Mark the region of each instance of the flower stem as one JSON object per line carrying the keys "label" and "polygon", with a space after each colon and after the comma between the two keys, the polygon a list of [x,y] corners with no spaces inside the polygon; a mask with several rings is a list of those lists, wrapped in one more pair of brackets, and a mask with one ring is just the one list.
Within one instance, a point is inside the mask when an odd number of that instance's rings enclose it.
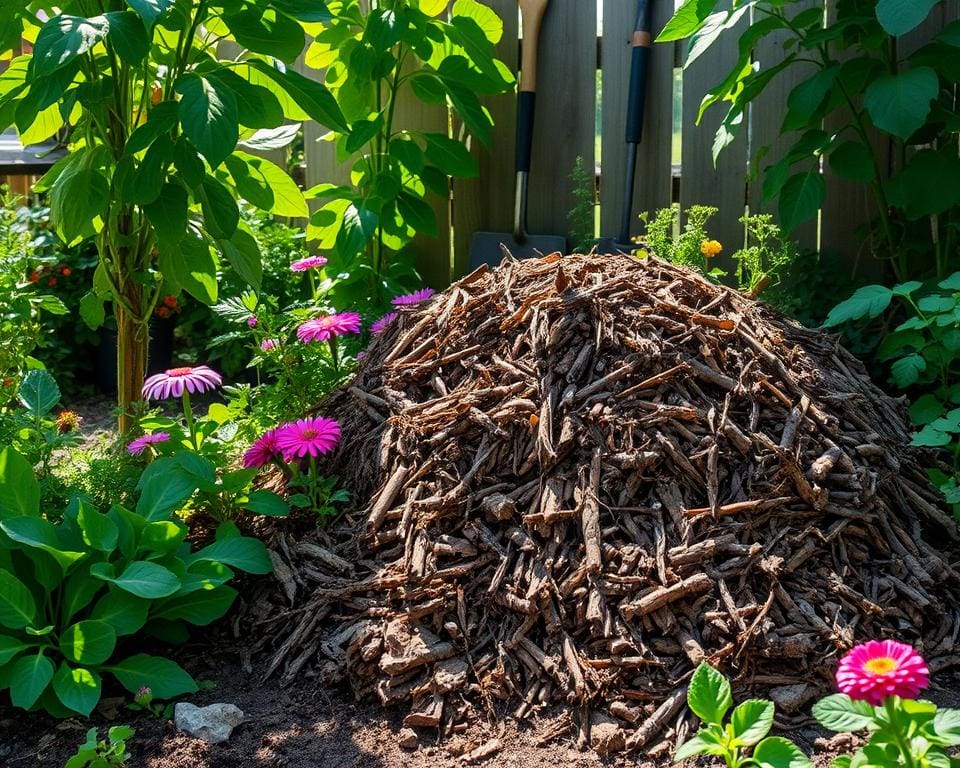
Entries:
{"label": "flower stem", "polygon": [[890,721],[891,730],[895,737],[905,768],[916,768],[916,766],[912,752],[904,734],[901,729],[896,707],[897,697],[889,696],[884,703],[884,707]]}
{"label": "flower stem", "polygon": [[191,444],[196,452],[199,452],[199,444],[196,433],[194,419],[188,391],[185,389],[182,396],[183,410],[190,437]]}
{"label": "flower stem", "polygon": [[334,337],[328,340],[329,348],[330,348],[334,371],[339,372],[339,356],[338,352],[337,339]]}

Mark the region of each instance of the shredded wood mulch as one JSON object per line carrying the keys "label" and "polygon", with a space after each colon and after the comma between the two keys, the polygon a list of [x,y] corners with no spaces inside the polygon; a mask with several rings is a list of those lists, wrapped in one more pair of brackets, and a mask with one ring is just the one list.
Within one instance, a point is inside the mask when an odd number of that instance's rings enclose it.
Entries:
{"label": "shredded wood mulch", "polygon": [[[738,686],[774,698],[784,725],[801,722],[800,708],[830,686],[838,654],[863,639],[894,637],[916,644],[936,672],[960,660],[951,653],[960,631],[960,578],[948,561],[958,529],[920,469],[933,460],[910,449],[903,404],[884,395],[836,338],[800,327],[754,301],[655,258],[555,256],[475,272],[426,304],[405,311],[372,346],[357,379],[319,407],[344,425],[343,446],[328,464],[362,505],[320,535],[276,534],[274,560],[288,606],[255,607],[250,618],[273,659],[268,672],[288,680],[314,674],[324,685],[347,679],[357,695],[405,706],[405,725],[459,734],[510,711],[521,722],[549,705],[564,704],[568,713],[542,732],[544,742],[566,733],[604,753],[631,750],[660,755],[689,736],[696,722],[685,706],[685,687],[695,666],[705,659],[735,678]],[[479,742],[469,763],[497,753],[497,739]]]}

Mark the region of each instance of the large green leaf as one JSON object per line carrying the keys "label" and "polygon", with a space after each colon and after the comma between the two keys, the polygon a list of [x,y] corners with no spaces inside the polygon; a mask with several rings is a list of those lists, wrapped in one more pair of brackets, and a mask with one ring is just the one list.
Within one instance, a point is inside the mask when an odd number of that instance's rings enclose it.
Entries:
{"label": "large green leaf", "polygon": [[85,716],[89,716],[100,700],[101,692],[101,678],[96,672],[83,668],[72,668],[65,663],[61,663],[53,678],[53,689],[57,697],[64,706]]}
{"label": "large green leaf", "polygon": [[741,745],[751,746],[756,744],[768,734],[773,724],[775,708],[773,702],[766,700],[752,699],[743,702],[735,708],[731,716],[731,723],[735,737]]}
{"label": "large green leaf", "polygon": [[180,119],[185,133],[192,143],[214,169],[234,151],[239,137],[239,122],[236,100],[232,91],[214,81],[191,72],[177,80],[175,90],[181,95],[180,110]]}
{"label": "large green leaf", "polygon": [[837,732],[851,732],[865,729],[874,722],[874,708],[868,703],[864,701],[855,701],[845,694],[833,694],[822,699],[813,706],[812,714],[825,728]]}
{"label": "large green leaf", "polygon": [[149,52],[150,44],[143,21],[138,14],[128,11],[119,11],[105,14],[109,27],[109,40],[118,56],[127,63],[135,66],[140,64]]}
{"label": "large green leaf", "polygon": [[753,759],[760,768],[813,768],[813,763],[793,742],[781,737],[769,737],[758,744],[753,753]]}
{"label": "large green leaf", "polygon": [[84,665],[93,666],[101,664],[109,659],[115,649],[117,636],[114,628],[107,622],[100,620],[85,620],[69,626],[61,635],[59,646],[65,658],[70,661]]}
{"label": "large green leaf", "polygon": [[669,42],[679,40],[688,37],[698,30],[714,10],[718,0],[686,0],[665,26],[657,38],[657,42]]}
{"label": "large green leaf", "polygon": [[41,29],[35,42],[32,64],[35,76],[47,75],[68,64],[91,49],[107,35],[109,28],[109,21],[103,16],[88,18],[66,15],[51,18]]}
{"label": "large green leaf", "polygon": [[5,665],[21,653],[31,647],[20,639],[4,635],[0,635],[0,667]]}
{"label": "large green leaf", "polygon": [[10,697],[13,705],[27,710],[34,705],[52,680],[54,672],[54,664],[39,652],[22,657],[13,663],[10,679]]}
{"label": "large green leaf", "polygon": [[63,175],[53,189],[51,196],[51,221],[65,241],[69,242],[94,233],[94,220],[103,215],[109,200],[109,185],[106,178],[98,170],[87,168]]}
{"label": "large green leaf", "polygon": [[152,26],[157,20],[162,15],[174,4],[174,0],[126,0],[127,4],[140,15],[143,20],[148,26]]}
{"label": "large green leaf", "polygon": [[180,547],[188,532],[185,526],[172,521],[162,520],[149,523],[142,528],[139,544],[140,550],[153,555],[154,553],[167,554],[174,552]]}
{"label": "large green leaf", "polygon": [[198,551],[189,557],[189,562],[194,563],[205,560],[221,563],[254,574],[266,574],[272,572],[272,564],[265,546],[260,540],[249,537],[239,537],[220,540]]}
{"label": "large green leaf", "polygon": [[35,369],[28,372],[21,383],[18,393],[19,400],[34,417],[44,417],[60,402],[61,394],[55,378],[47,371],[42,369]]}
{"label": "large green leaf", "polygon": [[111,552],[116,548],[119,534],[116,524],[105,515],[96,510],[90,503],[80,500],[77,515],[77,523],[84,541],[87,545],[99,551],[106,552]]}
{"label": "large green leaf", "polygon": [[170,660],[145,654],[139,654],[105,668],[114,675],[128,691],[135,693],[142,687],[149,687],[154,697],[160,699],[169,699],[189,693],[195,693],[198,689],[192,677],[177,664]]}
{"label": "large green leaf", "polygon": [[886,184],[887,197],[891,204],[902,209],[908,218],[914,220],[924,217],[944,213],[960,203],[960,161],[956,157],[932,150],[921,150],[912,157],[906,167]]}
{"label": "large green leaf", "polygon": [[787,180],[780,192],[779,209],[781,227],[789,233],[804,222],[814,218],[817,214],[824,200],[826,193],[825,181],[820,173],[815,171],[797,173]]}
{"label": "large green leaf", "polygon": [[704,53],[728,30],[736,27],[744,16],[750,11],[751,3],[747,3],[733,11],[724,10],[709,15],[690,37],[687,56],[683,67],[688,67]]}
{"label": "large green leaf", "polygon": [[885,75],[874,80],[867,88],[864,98],[864,104],[875,126],[886,132],[905,140],[922,127],[930,113],[932,100],[936,99],[939,92],[939,80],[936,72],[931,67],[918,67],[896,75]]}
{"label": "large green leaf", "polygon": [[0,529],[13,540],[28,547],[44,551],[55,559],[65,573],[73,564],[88,556],[86,552],[80,552],[63,549],[63,545],[59,536],[57,527],[44,518],[26,516],[0,520]]}
{"label": "large green leaf", "polygon": [[[321,83],[307,78],[292,70],[282,71],[262,61],[250,60],[248,65],[255,71],[264,75],[284,91],[308,117],[331,129],[346,133],[349,129],[345,117],[332,93]],[[294,119],[301,119],[297,114],[287,114]]]}
{"label": "large green leaf", "polygon": [[205,227],[216,239],[229,239],[236,232],[240,217],[239,208],[235,199],[228,189],[214,177],[209,175],[204,178],[199,192]]}
{"label": "large green leaf", "polygon": [[225,585],[211,590],[200,590],[184,595],[174,596],[157,605],[151,612],[151,619],[181,620],[197,626],[205,626],[225,615],[236,597],[237,591]]}
{"label": "large green leaf", "polygon": [[163,186],[159,195],[154,201],[148,205],[144,206],[144,211],[153,228],[161,248],[175,249],[186,235],[187,230],[189,201],[187,193],[183,187],[174,183],[168,183]]}
{"label": "large green leaf", "polygon": [[933,7],[937,5],[940,0],[878,0],[876,7],[876,15],[881,25],[890,35],[901,36],[914,29],[925,21]]}
{"label": "large green leaf", "polygon": [[97,593],[105,589],[105,585],[99,580],[90,577],[89,572],[84,569],[76,569],[68,577],[64,584],[60,607],[60,622],[65,625],[80,611],[87,607],[95,597]]}
{"label": "large green leaf", "polygon": [[208,243],[199,237],[189,234],[177,245],[173,247],[162,245],[158,262],[162,273],[172,284],[185,290],[198,300],[209,305],[216,303],[218,291],[217,272],[217,265]]}
{"label": "large green leaf", "polygon": [[0,570],[0,624],[11,629],[22,629],[33,624],[37,616],[37,605],[30,592],[17,577],[8,571]]}
{"label": "large green leaf", "polygon": [[150,607],[150,601],[135,596],[122,590],[111,588],[94,606],[90,614],[90,618],[107,623],[112,626],[118,636],[131,635],[136,633],[145,625]]}
{"label": "large green leaf", "polygon": [[425,133],[426,145],[425,155],[428,161],[446,174],[453,177],[470,178],[476,177],[479,172],[477,160],[461,142],[441,134]]}
{"label": "large green leaf", "polygon": [[31,464],[12,448],[4,445],[0,450],[0,520],[14,517],[39,515],[40,489]]}
{"label": "large green leaf", "polygon": [[239,228],[229,240],[218,240],[221,254],[242,279],[256,291],[260,290],[262,281],[263,267],[259,246],[255,238],[248,232]]}
{"label": "large green leaf", "polygon": [[873,154],[867,146],[858,141],[846,141],[838,146],[830,153],[829,158],[830,167],[838,176],[855,181],[866,182],[873,180],[875,173]]}
{"label": "large green leaf", "polygon": [[730,684],[720,672],[703,661],[695,671],[688,688],[688,706],[704,723],[713,724],[721,724],[726,713],[731,706],[733,701]]}
{"label": "large green leaf", "polygon": [[857,290],[852,297],[833,308],[824,323],[824,327],[833,327],[849,321],[866,318],[872,319],[885,312],[893,299],[894,293],[891,289],[880,285],[872,285],[863,287]]}
{"label": "large green leaf", "polygon": [[260,490],[249,493],[245,499],[241,498],[238,503],[239,507],[255,514],[276,517],[286,516],[289,512],[289,505],[282,497],[271,491]]}
{"label": "large green leaf", "polygon": [[184,503],[199,487],[198,479],[192,474],[183,470],[180,464],[172,457],[164,457],[153,462],[143,473],[138,486],[141,494],[135,512],[146,521],[153,521],[166,519]]}
{"label": "large green leaf", "polygon": [[303,50],[306,41],[303,29],[296,21],[272,8],[265,9],[261,6],[251,5],[244,7],[238,12],[225,15],[224,20],[238,44],[251,51],[272,56],[289,64],[295,61]]}
{"label": "large green leaf", "polygon": [[927,361],[920,354],[910,354],[895,361],[891,367],[891,377],[896,384],[901,389],[905,389],[913,385],[919,380],[921,375],[927,368]]}
{"label": "large green leaf", "polygon": [[174,573],[160,565],[149,561],[137,561],[127,566],[119,576],[114,577],[111,573],[111,568],[108,564],[102,563],[91,566],[91,574],[98,578],[111,583],[135,596],[147,599],[157,599],[169,596],[175,593],[180,587],[180,581]]}
{"label": "large green leaf", "polygon": [[277,215],[294,218],[306,217],[310,214],[303,194],[289,175],[281,168],[268,160],[238,150],[227,162],[227,166],[240,194],[250,203],[263,210]]}

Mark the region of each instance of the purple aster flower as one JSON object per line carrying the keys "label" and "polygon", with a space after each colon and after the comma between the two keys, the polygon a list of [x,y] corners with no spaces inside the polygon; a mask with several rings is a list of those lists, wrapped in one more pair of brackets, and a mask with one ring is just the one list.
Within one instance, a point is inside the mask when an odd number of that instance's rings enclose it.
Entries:
{"label": "purple aster flower", "polygon": [[196,393],[202,393],[220,386],[222,379],[220,375],[207,366],[201,365],[192,367],[182,367],[169,369],[162,373],[154,374],[145,380],[142,390],[142,396],[146,399],[156,400],[182,396],[185,391],[191,394]]}
{"label": "purple aster flower", "polygon": [[338,336],[361,332],[362,322],[360,315],[354,312],[346,312],[337,314],[323,316],[307,321],[299,326],[297,330],[297,335],[301,342],[306,343],[317,341],[327,341]]}
{"label": "purple aster flower", "polygon": [[424,302],[436,294],[433,288],[424,288],[409,294],[401,295],[396,297],[391,301],[392,305],[397,307],[415,305]]}
{"label": "purple aster flower", "polygon": [[152,434],[147,434],[135,439],[128,444],[127,449],[128,453],[132,456],[140,456],[148,446],[152,446],[169,441],[171,436],[165,432],[157,432]]}
{"label": "purple aster flower", "polygon": [[258,320],[256,316],[252,315],[247,319],[247,325],[251,328],[255,328],[258,324]]}
{"label": "purple aster flower", "polygon": [[383,332],[398,316],[398,312],[391,312],[384,315],[372,324],[370,330],[373,335],[377,335]]}
{"label": "purple aster flower", "polygon": [[305,272],[311,269],[320,269],[328,263],[326,258],[319,256],[313,256],[294,261],[290,266],[291,271],[298,272]]}
{"label": "purple aster flower", "polygon": [[269,352],[277,347],[278,341],[275,339],[266,339],[260,343],[260,349],[265,352]]}

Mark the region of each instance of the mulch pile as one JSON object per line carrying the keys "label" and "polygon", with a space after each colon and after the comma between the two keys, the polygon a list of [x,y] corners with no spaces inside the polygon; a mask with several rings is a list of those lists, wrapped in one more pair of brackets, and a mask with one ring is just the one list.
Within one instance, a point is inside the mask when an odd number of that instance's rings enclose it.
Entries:
{"label": "mulch pile", "polygon": [[[406,707],[406,725],[462,734],[508,710],[518,719],[530,718],[546,705],[563,704],[569,713],[543,732],[544,741],[569,731],[583,747],[661,753],[689,736],[695,720],[685,707],[685,686],[695,665],[706,659],[758,694],[773,696],[785,720],[829,687],[838,654],[862,639],[896,637],[917,645],[936,671],[959,660],[950,654],[960,632],[960,579],[946,559],[958,532],[921,470],[933,460],[911,451],[903,405],[881,393],[836,338],[801,328],[761,305],[656,258],[555,256],[479,270],[424,305],[409,309],[374,342],[357,378],[318,409],[344,425],[343,446],[328,466],[363,505],[317,536],[277,535],[274,560],[289,603],[254,616],[263,644],[274,653],[271,671],[288,679],[312,673],[323,685],[347,679],[356,693]],[[499,744],[478,736],[467,762],[495,753]]]}

